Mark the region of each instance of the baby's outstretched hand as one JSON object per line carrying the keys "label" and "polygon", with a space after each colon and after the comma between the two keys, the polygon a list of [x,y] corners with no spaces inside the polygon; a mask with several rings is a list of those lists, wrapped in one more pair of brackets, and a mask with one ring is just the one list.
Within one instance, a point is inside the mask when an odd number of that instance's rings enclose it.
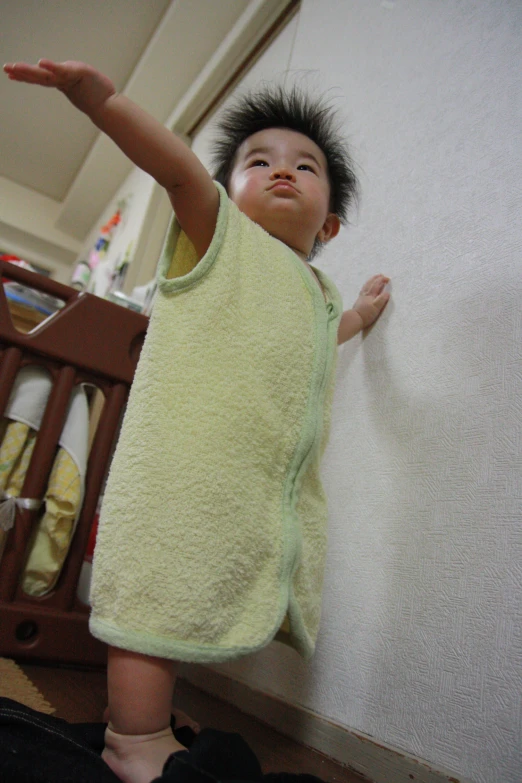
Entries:
{"label": "baby's outstretched hand", "polygon": [[63,92],[70,101],[80,110],[91,115],[116,92],[112,81],[92,67],[82,62],[70,61],[58,63],[45,59],[40,59],[37,65],[30,65],[26,63],[8,63],[4,65],[4,71],[11,80],[48,87],[53,87]]}
{"label": "baby's outstretched hand", "polygon": [[369,279],[363,286],[358,298],[352,308],[357,311],[361,318],[363,323],[363,328],[367,328],[377,320],[390,298],[390,293],[384,289],[391,279],[381,274],[378,274]]}

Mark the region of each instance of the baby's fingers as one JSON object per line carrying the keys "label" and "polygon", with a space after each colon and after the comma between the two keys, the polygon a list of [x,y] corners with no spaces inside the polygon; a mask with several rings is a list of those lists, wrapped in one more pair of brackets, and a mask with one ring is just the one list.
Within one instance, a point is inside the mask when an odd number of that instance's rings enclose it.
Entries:
{"label": "baby's fingers", "polygon": [[83,65],[83,63],[72,61],[68,61],[59,63],[43,58],[38,61],[38,66],[53,76],[60,85],[65,85],[76,80],[78,77],[80,69]]}
{"label": "baby's fingers", "polygon": [[16,81],[44,86],[56,86],[57,82],[56,78],[50,70],[40,67],[40,65],[32,65],[25,63],[6,63],[3,68],[9,79]]}
{"label": "baby's fingers", "polygon": [[374,307],[378,310],[379,314],[384,308],[389,301],[391,294],[387,291],[383,291],[380,295],[376,297],[373,303]]}
{"label": "baby's fingers", "polygon": [[80,69],[83,64],[71,61],[59,63],[46,59],[40,59],[37,65],[32,65],[25,63],[9,63],[4,66],[4,70],[10,79],[17,81],[61,89],[67,89],[74,85],[78,80],[80,76]]}
{"label": "baby's fingers", "polygon": [[377,274],[368,280],[364,285],[361,291],[361,295],[371,295],[375,296],[380,293],[383,289],[385,285],[390,282],[389,278],[381,274]]}
{"label": "baby's fingers", "polygon": [[58,63],[54,61],[50,60],[46,58],[41,58],[38,62],[38,67],[42,68],[51,72],[58,72],[63,69],[64,63]]}

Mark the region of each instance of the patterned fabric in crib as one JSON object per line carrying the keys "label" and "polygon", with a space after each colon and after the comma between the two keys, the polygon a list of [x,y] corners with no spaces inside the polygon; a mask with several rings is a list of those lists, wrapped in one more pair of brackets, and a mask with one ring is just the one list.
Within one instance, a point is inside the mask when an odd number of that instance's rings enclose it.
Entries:
{"label": "patterned fabric in crib", "polygon": [[[54,462],[44,500],[46,510],[37,525],[29,549],[29,554],[22,578],[22,587],[25,593],[32,596],[42,596],[49,592],[55,585],[67,554],[82,501],[82,484],[77,465],[65,449],[60,447]],[[21,422],[4,419],[3,426],[4,433],[0,447],[0,491],[14,497],[19,497],[35,444],[37,432]],[[0,530],[0,557],[8,533]]]}

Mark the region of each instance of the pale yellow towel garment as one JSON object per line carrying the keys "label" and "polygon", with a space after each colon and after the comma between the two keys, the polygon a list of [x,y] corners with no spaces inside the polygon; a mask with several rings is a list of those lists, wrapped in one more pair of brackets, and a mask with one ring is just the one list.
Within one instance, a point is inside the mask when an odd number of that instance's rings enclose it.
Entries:
{"label": "pale yellow towel garment", "polygon": [[327,508],[319,474],[320,460],[328,435],[341,300],[335,286],[317,269],[328,303],[312,274],[296,254],[241,213],[219,185],[220,207],[215,235],[205,256],[198,264],[194,249],[175,221],[170,229],[159,268],[158,293],[105,492],[93,565],[91,632],[109,644],[151,655],[190,661],[221,661],[255,651],[274,639],[287,613],[287,641],[308,657],[313,652],[319,624],[326,543]]}

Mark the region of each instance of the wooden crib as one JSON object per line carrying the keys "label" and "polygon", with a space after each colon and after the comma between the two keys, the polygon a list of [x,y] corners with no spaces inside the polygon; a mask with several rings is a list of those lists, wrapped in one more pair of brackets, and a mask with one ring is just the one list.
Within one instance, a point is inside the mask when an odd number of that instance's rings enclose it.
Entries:
{"label": "wooden crib", "polygon": [[21,497],[39,499],[44,497],[73,387],[77,384],[87,384],[103,393],[104,400],[88,457],[84,498],[81,512],[68,554],[55,587],[51,593],[40,598],[30,597],[22,591],[20,583],[32,531],[41,511],[17,509],[15,523],[8,535],[0,564],[0,655],[91,665],[105,663],[106,647],[90,635],[88,628],[88,608],[77,598],[77,585],[96,509],[148,323],[148,318],[90,294],[83,293],[8,263],[0,262],[0,276],[64,300],[65,306],[26,335],[15,328],[3,285],[0,285],[0,417],[4,414],[17,373],[25,365],[36,365],[44,368],[52,377],[52,387],[21,491]]}

